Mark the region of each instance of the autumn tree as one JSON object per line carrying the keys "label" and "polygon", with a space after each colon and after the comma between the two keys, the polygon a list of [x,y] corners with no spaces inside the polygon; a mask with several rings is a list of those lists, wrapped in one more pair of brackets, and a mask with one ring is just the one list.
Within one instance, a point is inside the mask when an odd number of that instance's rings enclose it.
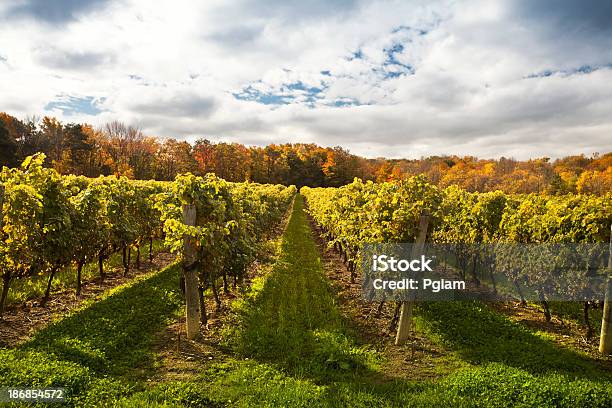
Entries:
{"label": "autumn tree", "polygon": [[602,195],[612,191],[612,166],[603,171],[584,171],[579,177],[576,183],[576,188],[579,193],[589,193]]}
{"label": "autumn tree", "polygon": [[206,139],[198,139],[195,144],[193,148],[193,156],[197,164],[198,170],[200,174],[204,174],[209,173],[214,171],[216,165],[215,160],[215,145]]}
{"label": "autumn tree", "polygon": [[196,161],[192,153],[192,147],[188,142],[184,141],[180,142],[173,139],[169,139],[164,141],[159,148],[156,160],[157,164],[154,175],[157,180],[173,180],[177,174],[189,172],[194,172],[197,166]]}

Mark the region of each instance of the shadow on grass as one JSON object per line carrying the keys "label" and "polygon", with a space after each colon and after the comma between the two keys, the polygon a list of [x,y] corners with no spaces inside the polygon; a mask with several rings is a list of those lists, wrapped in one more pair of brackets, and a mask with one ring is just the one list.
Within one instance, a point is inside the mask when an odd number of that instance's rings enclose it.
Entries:
{"label": "shadow on grass", "polygon": [[[496,407],[517,405],[533,407],[608,407],[612,399],[608,384],[570,380],[553,375],[536,377],[526,371],[499,363],[486,364],[481,367],[467,367],[437,382],[413,382],[389,378],[378,369],[379,362],[375,353],[356,343],[340,313],[330,284],[324,276],[320,256],[304,214],[302,199],[298,197],[282,243],[282,253],[268,275],[253,281],[251,290],[237,307],[238,321],[229,337],[232,348],[238,352],[238,359],[215,364],[196,378],[164,384],[131,396],[126,406],[146,406],[175,401],[187,406],[228,405],[239,407],[267,406],[318,407],[418,407],[443,406]],[[468,339],[477,338],[485,331],[485,338],[499,336],[498,330],[509,330],[509,336],[516,336],[515,325],[506,326],[494,315],[472,309],[468,306],[453,313],[445,312],[441,324],[448,318],[451,325],[447,331],[439,329],[451,346],[475,347]],[[527,352],[527,358],[533,358],[537,366],[543,357],[535,356],[536,352]],[[428,315],[422,311],[421,318],[441,315],[432,307]],[[465,322],[474,322],[465,328],[454,328],[453,322],[460,327]],[[500,361],[502,357],[493,357],[483,361]],[[465,343],[460,343],[456,336],[465,336]],[[481,354],[492,352],[479,346]],[[514,355],[508,361],[515,362],[520,356]],[[525,337],[518,336],[517,342],[527,341]]]}
{"label": "shadow on grass", "polygon": [[172,266],[158,274],[138,281],[126,287],[113,291],[111,295],[80,310],[46,327],[20,348],[24,351],[32,351],[48,353],[58,360],[77,363],[95,373],[102,374],[121,375],[136,367],[146,368],[151,366],[152,356],[149,347],[156,333],[165,326],[169,318],[175,315],[181,304],[180,294],[177,289],[176,278],[178,271],[177,266]]}
{"label": "shadow on grass", "polygon": [[476,301],[456,301],[450,302],[421,303],[418,308],[418,325],[438,338],[448,347],[458,352],[462,358],[474,364],[499,363],[524,370],[532,374],[555,373],[572,377],[599,379],[603,377],[612,378],[612,373],[598,366],[596,361],[571,350],[558,347],[551,341],[539,336],[490,309],[485,305]]}

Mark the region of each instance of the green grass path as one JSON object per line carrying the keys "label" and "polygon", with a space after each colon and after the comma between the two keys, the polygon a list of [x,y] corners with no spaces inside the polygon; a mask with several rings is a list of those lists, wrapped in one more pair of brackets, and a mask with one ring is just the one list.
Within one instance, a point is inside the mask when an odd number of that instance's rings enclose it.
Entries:
{"label": "green grass path", "polygon": [[366,369],[376,363],[368,351],[355,346],[346,333],[344,322],[335,303],[336,299],[329,282],[324,275],[320,255],[304,212],[302,199],[298,196],[281,245],[281,254],[270,274],[260,279],[254,286],[246,301],[239,306],[240,325],[235,337],[235,347],[240,354],[279,365],[292,374],[311,377],[315,381],[328,381],[330,375],[352,375],[356,369]]}

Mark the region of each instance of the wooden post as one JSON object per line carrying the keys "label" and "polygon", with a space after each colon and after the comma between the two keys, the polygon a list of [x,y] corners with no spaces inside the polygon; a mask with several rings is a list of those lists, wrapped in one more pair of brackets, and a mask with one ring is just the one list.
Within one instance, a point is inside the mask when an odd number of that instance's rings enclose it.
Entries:
{"label": "wooden post", "polygon": [[611,227],[611,232],[609,248],[608,267],[608,272],[604,304],[601,330],[599,351],[603,354],[612,354],[612,224]]}
{"label": "wooden post", "polygon": [[[200,316],[198,292],[198,285],[199,287],[197,272],[195,269],[197,258],[197,250],[195,241],[193,237],[187,236],[184,238],[183,261],[183,274],[185,281],[186,315],[186,334],[188,339],[194,339],[200,334]],[[197,217],[195,205],[183,205],[183,213],[184,223],[189,226],[195,226]]]}
{"label": "wooden post", "polygon": [[[412,318],[412,311],[416,294],[413,290],[410,294],[410,300],[401,303],[399,322],[396,335],[395,344],[398,345],[403,345],[408,340],[411,328]],[[423,254],[424,246],[426,240],[429,221],[429,214],[424,214],[420,217],[417,237],[416,241],[413,245],[411,253],[412,259],[416,259]]]}

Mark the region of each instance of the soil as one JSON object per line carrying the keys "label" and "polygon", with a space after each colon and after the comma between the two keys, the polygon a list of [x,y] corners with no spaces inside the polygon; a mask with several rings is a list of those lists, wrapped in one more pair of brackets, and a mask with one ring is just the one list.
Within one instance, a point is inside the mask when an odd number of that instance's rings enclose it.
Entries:
{"label": "soil", "polygon": [[152,262],[143,259],[140,270],[132,267],[128,276],[123,277],[123,268],[118,267],[107,271],[104,281],[100,282],[99,278],[83,282],[82,295],[76,298],[74,289],[66,289],[52,294],[45,307],[41,307],[39,299],[32,300],[19,304],[9,305],[5,311],[3,317],[0,321],[0,348],[5,347],[11,348],[19,345],[30,339],[32,335],[53,321],[64,316],[81,305],[86,301],[99,298],[103,293],[110,289],[128,282],[137,277],[166,267],[176,259],[175,255],[165,252],[159,252]]}
{"label": "soil", "polygon": [[[187,340],[185,332],[185,316],[181,316],[178,320],[166,327],[157,337],[153,345],[153,351],[157,356],[158,363],[155,374],[149,380],[155,383],[161,382],[187,380],[196,376],[212,364],[225,361],[233,356],[232,351],[227,347],[223,346],[223,331],[224,327],[230,327],[235,318],[230,306],[233,301],[240,298],[244,292],[240,287],[227,293],[220,289],[219,296],[222,304],[221,308],[217,308],[214,298],[210,296],[206,296],[206,309],[208,313],[208,320],[199,337],[193,340]],[[259,276],[267,270],[266,265],[254,262],[247,271],[242,288],[249,288],[253,278]]]}

